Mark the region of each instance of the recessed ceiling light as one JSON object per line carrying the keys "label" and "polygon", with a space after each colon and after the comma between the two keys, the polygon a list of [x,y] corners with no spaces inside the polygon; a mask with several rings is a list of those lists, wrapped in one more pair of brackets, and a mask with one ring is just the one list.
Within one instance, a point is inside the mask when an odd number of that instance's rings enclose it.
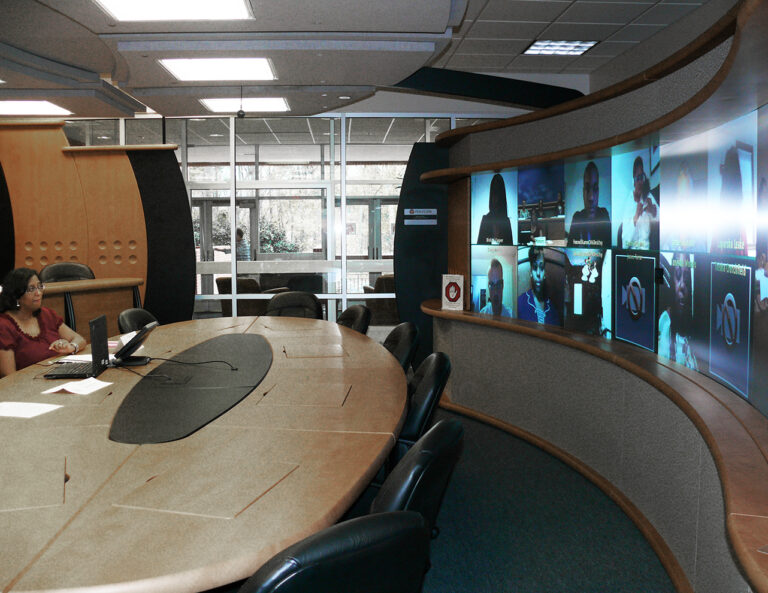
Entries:
{"label": "recessed ceiling light", "polygon": [[540,40],[535,42],[523,53],[526,55],[568,55],[573,56],[582,54],[592,47],[597,44],[597,41],[564,41]]}
{"label": "recessed ceiling light", "polygon": [[0,79],[0,84],[4,84],[5,82],[5,81]]}
{"label": "recessed ceiling light", "polygon": [[211,133],[210,132],[209,137],[222,137],[225,135],[218,133]]}
{"label": "recessed ceiling light", "polygon": [[349,96],[348,96],[345,95],[337,97],[341,100],[348,100],[352,98]]}
{"label": "recessed ceiling light", "polygon": [[234,113],[241,109],[246,112],[285,112],[290,110],[286,100],[282,97],[253,97],[244,99],[234,98],[222,98],[200,99],[201,103],[209,110],[216,113]]}
{"label": "recessed ceiling light", "polygon": [[209,0],[163,0],[159,2],[155,0],[94,0],[100,7],[117,21],[179,21],[202,20],[238,20],[251,18],[244,0],[217,0],[213,3]]}
{"label": "recessed ceiling light", "polygon": [[99,139],[104,140],[112,139],[111,138],[111,136],[105,135],[101,135],[96,137]]}
{"label": "recessed ceiling light", "polygon": [[29,116],[48,115],[71,115],[71,112],[47,101],[32,101],[10,100],[0,101],[0,115],[25,115]]}
{"label": "recessed ceiling light", "polygon": [[177,79],[181,81],[221,81],[244,80],[275,80],[276,77],[268,59],[264,58],[196,58],[194,59],[160,59],[159,62]]}

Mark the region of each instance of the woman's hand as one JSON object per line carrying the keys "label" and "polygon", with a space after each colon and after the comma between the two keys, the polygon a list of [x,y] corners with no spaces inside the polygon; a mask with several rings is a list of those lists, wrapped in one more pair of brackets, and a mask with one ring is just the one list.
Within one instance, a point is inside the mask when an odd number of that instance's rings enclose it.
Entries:
{"label": "woman's hand", "polygon": [[49,349],[54,351],[58,354],[71,354],[77,351],[76,345],[62,338],[54,341],[49,347]]}

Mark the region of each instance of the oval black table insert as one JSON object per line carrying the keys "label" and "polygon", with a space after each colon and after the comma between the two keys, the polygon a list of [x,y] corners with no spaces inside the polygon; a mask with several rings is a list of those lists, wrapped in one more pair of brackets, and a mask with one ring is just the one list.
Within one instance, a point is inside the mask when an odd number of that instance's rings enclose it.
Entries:
{"label": "oval black table insert", "polygon": [[141,379],[126,396],[112,421],[109,438],[117,442],[135,444],[161,443],[180,439],[190,435],[232,408],[250,393],[263,379],[272,364],[272,352],[268,342],[258,334],[227,334],[207,340],[178,354],[169,361],[164,362]]}

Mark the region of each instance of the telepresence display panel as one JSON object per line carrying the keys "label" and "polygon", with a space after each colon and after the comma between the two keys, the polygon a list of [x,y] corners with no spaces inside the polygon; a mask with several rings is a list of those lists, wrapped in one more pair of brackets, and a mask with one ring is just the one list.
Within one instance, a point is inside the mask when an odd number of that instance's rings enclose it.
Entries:
{"label": "telepresence display panel", "polygon": [[483,314],[510,317],[627,342],[724,383],[768,415],[768,365],[762,363],[768,356],[768,105],[756,111],[690,137],[662,143],[658,133],[595,153],[529,166],[475,174],[471,178],[471,242],[472,310]]}

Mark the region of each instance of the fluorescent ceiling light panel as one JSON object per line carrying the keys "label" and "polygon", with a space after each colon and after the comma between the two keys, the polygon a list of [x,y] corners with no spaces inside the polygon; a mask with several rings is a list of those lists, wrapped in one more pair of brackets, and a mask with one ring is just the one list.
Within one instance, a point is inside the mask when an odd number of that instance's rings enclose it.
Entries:
{"label": "fluorescent ceiling light panel", "polygon": [[224,81],[247,80],[272,80],[276,78],[268,59],[264,58],[190,58],[188,59],[160,59],[160,63],[176,78],[181,81]]}
{"label": "fluorescent ceiling light panel", "polygon": [[47,101],[0,100],[0,115],[24,115],[28,116],[57,115],[71,115],[71,112]]}
{"label": "fluorescent ceiling light panel", "polygon": [[0,84],[4,84],[5,82],[4,80],[0,79]]}
{"label": "fluorescent ceiling light panel", "polygon": [[30,418],[41,415],[61,407],[60,405],[39,403],[19,402],[8,401],[6,402],[0,402],[0,417]]}
{"label": "fluorescent ceiling light panel", "polygon": [[119,21],[181,21],[204,20],[239,20],[251,18],[245,0],[106,0],[94,0],[102,9],[115,19]]}
{"label": "fluorescent ceiling light panel", "polygon": [[258,98],[243,98],[242,101],[238,98],[220,98],[200,99],[201,103],[209,110],[216,113],[234,113],[241,109],[246,112],[285,112],[290,110],[284,97],[260,97]]}
{"label": "fluorescent ceiling light panel", "polygon": [[592,47],[597,44],[597,41],[562,41],[540,40],[535,42],[523,53],[526,55],[567,55],[574,56],[583,54]]}

